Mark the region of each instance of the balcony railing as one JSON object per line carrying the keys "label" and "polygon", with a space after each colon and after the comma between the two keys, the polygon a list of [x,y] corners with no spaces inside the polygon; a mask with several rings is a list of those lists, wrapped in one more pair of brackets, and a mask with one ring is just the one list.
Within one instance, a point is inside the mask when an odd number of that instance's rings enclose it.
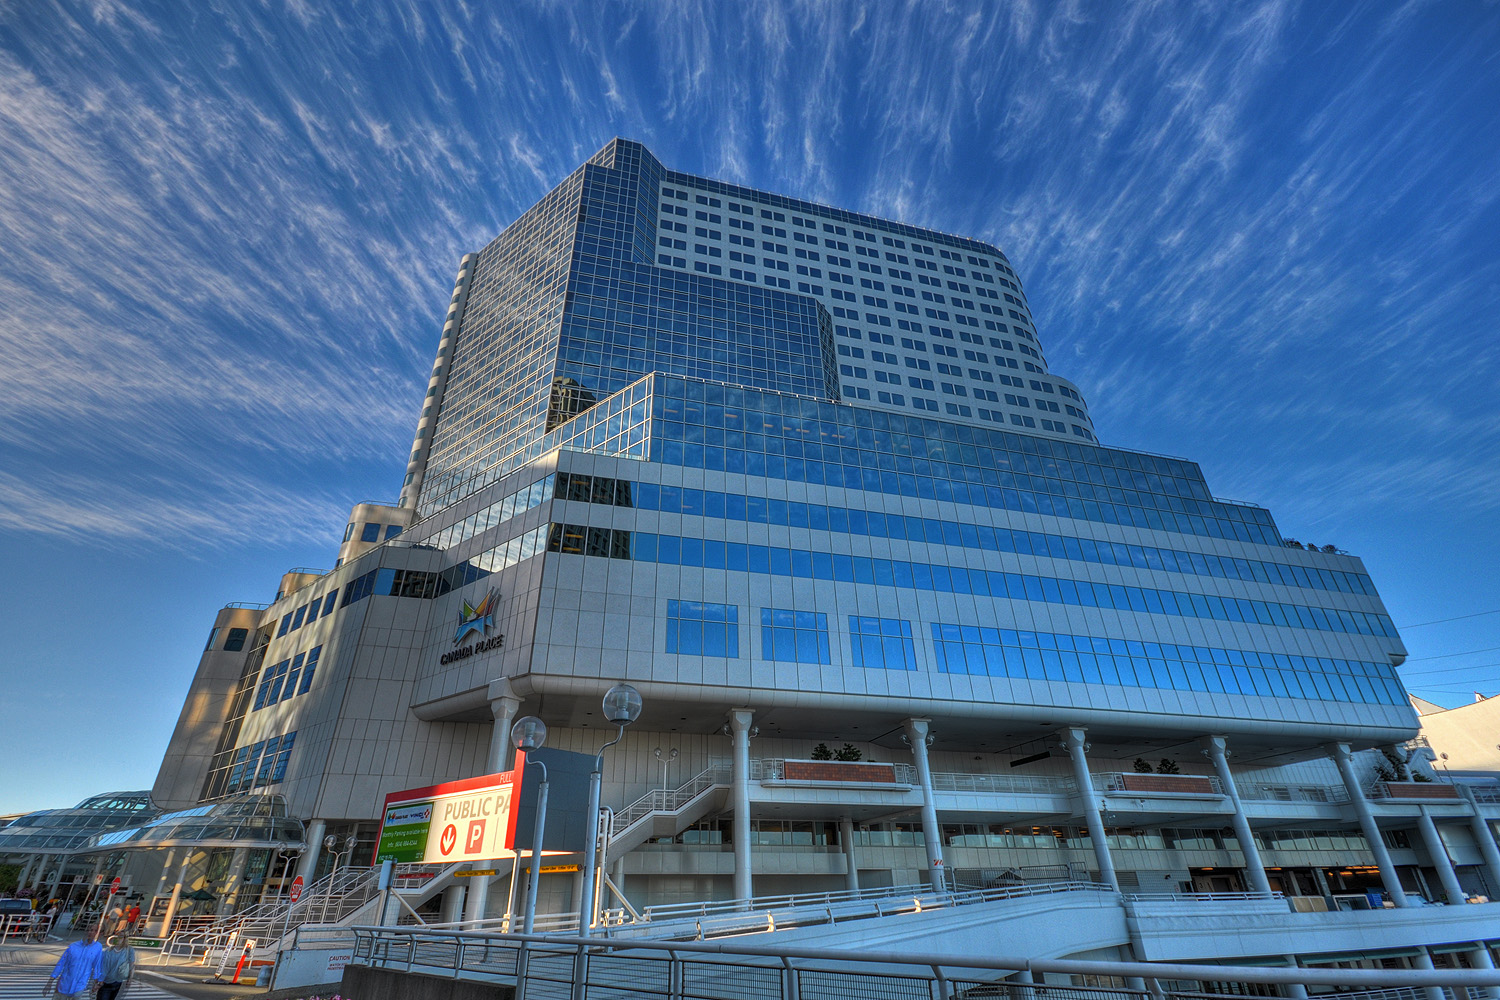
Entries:
{"label": "balcony railing", "polygon": [[1184,795],[1223,795],[1222,787],[1217,776],[1176,775],[1127,772],[1104,772],[1092,774],[1095,790],[1108,793]]}
{"label": "balcony railing", "polygon": [[1241,800],[1250,801],[1297,802],[1316,803],[1343,803],[1349,801],[1348,791],[1341,785],[1314,785],[1259,783],[1236,783]]}

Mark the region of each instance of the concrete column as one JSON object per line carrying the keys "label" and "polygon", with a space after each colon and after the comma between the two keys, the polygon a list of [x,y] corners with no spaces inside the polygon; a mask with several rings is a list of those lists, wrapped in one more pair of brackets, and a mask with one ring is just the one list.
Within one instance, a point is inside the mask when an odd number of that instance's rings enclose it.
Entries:
{"label": "concrete column", "polygon": [[1474,798],[1472,791],[1467,786],[1459,785],[1460,793],[1469,801],[1473,814],[1470,820],[1472,835],[1484,860],[1486,879],[1492,898],[1500,898],[1500,851],[1497,846],[1493,830]]}
{"label": "concrete column", "polygon": [[733,890],[735,899],[749,899],[753,896],[749,793],[750,783],[750,764],[749,749],[753,711],[745,707],[730,711],[730,723],[732,742],[732,787],[731,808],[733,815],[732,833],[735,861]]}
{"label": "concrete column", "polygon": [[40,889],[45,879],[45,874],[52,857],[50,854],[44,854],[40,856],[34,874],[35,878],[31,886],[34,889]]}
{"label": "concrete column", "polygon": [[[1293,984],[1288,984],[1284,987],[1290,1000],[1308,1000],[1308,994],[1305,985],[1298,983]],[[1287,966],[1294,969],[1300,967],[1296,957],[1289,955],[1285,957]]]}
{"label": "concrete column", "polygon": [[56,858],[56,868],[47,893],[49,899],[56,897],[68,859],[66,855],[58,855]]}
{"label": "concrete column", "polygon": [[26,888],[30,877],[34,868],[36,867],[37,855],[29,855],[18,877],[17,884],[17,890]]}
{"label": "concrete column", "polygon": [[[1467,954],[1471,965],[1474,969],[1493,970],[1495,966],[1487,943],[1479,940],[1476,944],[1476,949]],[[1470,995],[1473,1000],[1494,1000],[1500,991],[1492,987],[1470,988]]]}
{"label": "concrete column", "polygon": [[1085,820],[1103,881],[1118,892],[1119,885],[1108,844],[1097,796],[1094,789],[1086,757],[1086,729],[1079,727],[1063,730],[1062,735],[1073,765],[1074,774]]}
{"label": "concrete column", "polygon": [[1252,890],[1265,893],[1271,893],[1270,884],[1227,761],[1225,737],[1216,735],[1203,739],[1203,752],[1211,761],[1225,793],[1234,809],[1232,823],[1244,857],[1246,868],[1246,875]]}
{"label": "concrete column", "polygon": [[487,760],[487,773],[498,773],[508,769],[513,749],[510,744],[510,730],[522,702],[511,694],[508,681],[502,679],[489,683],[490,708],[494,720]]}
{"label": "concrete column", "polygon": [[1447,898],[1446,902],[1451,905],[1462,904],[1467,898],[1457,879],[1453,865],[1434,823],[1426,807],[1420,807],[1418,825],[1428,854],[1437,872]]}
{"label": "concrete column", "polygon": [[[1418,968],[1432,971],[1435,967],[1430,955],[1426,948],[1418,948],[1418,952],[1413,961]],[[1423,987],[1422,991],[1426,1000],[1446,1000],[1446,994],[1444,989],[1440,987]]]}
{"label": "concrete column", "polygon": [[839,836],[842,849],[846,859],[846,886],[848,890],[856,891],[860,888],[854,839],[855,835],[852,820],[848,817],[842,817],[839,821]]}
{"label": "concrete column", "polygon": [[1329,745],[1328,751],[1339,770],[1364,835],[1375,857],[1386,892],[1398,908],[1408,906],[1408,901],[1381,835],[1379,827],[1355,773],[1350,746],[1346,742]]}
{"label": "concrete column", "polygon": [[174,883],[170,899],[156,936],[165,937],[177,910],[191,859],[191,850],[185,850],[183,860]]}
{"label": "concrete column", "polygon": [[933,889],[941,891],[946,888],[941,832],[937,816],[928,757],[927,744],[930,733],[930,719],[912,718],[905,721],[906,736],[911,748],[922,792],[923,802],[921,813],[929,881]]}
{"label": "concrete column", "polygon": [[[610,878],[616,888],[617,896],[623,897],[625,888],[625,859],[623,855],[615,859],[611,867]],[[623,906],[623,902],[619,905]]]}
{"label": "concrete column", "polygon": [[248,858],[248,848],[236,848],[233,853],[230,867],[216,907],[215,912],[221,914],[232,912],[234,903]]}
{"label": "concrete column", "polygon": [[314,819],[305,826],[306,848],[297,867],[296,875],[303,877],[304,889],[314,881],[313,874],[316,870],[326,831],[326,824],[324,819]]}
{"label": "concrete column", "polygon": [[485,919],[486,914],[491,876],[475,876],[468,879],[467,894],[463,919],[471,923]]}
{"label": "concrete column", "polygon": [[441,898],[440,923],[456,923],[463,919],[463,908],[465,896],[465,886],[460,883],[455,883],[444,890]]}

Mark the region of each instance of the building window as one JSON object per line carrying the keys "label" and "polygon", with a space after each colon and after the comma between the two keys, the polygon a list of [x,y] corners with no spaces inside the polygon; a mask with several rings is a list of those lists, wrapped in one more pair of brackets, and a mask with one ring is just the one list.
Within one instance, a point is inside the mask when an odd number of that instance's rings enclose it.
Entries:
{"label": "building window", "polygon": [[380,524],[371,522],[364,525],[361,532],[361,541],[367,543],[375,542],[379,541]]}
{"label": "building window", "polygon": [[825,664],[831,664],[830,646],[826,614],[782,609],[761,608],[762,659],[774,661]]}
{"label": "building window", "polygon": [[906,620],[858,616],[850,616],[849,620],[854,666],[859,667],[904,670],[915,670],[917,666],[911,624]]}
{"label": "building window", "polygon": [[403,529],[401,525],[396,524],[386,525],[384,537],[388,540],[400,534]]}
{"label": "building window", "polygon": [[220,627],[216,626],[212,629],[204,650],[209,651],[213,650],[216,641],[221,629]]}
{"label": "building window", "polygon": [[734,605],[700,602],[669,600],[667,608],[666,653],[733,658],[739,658],[738,629],[738,607]]}
{"label": "building window", "polygon": [[230,628],[223,647],[224,651],[242,651],[244,647],[248,634],[248,628]]}

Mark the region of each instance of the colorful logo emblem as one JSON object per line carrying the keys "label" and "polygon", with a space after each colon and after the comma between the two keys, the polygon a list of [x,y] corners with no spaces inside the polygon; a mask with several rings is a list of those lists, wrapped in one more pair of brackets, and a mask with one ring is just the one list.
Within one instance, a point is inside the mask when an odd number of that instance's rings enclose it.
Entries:
{"label": "colorful logo emblem", "polygon": [[459,621],[453,641],[454,646],[458,644],[471,632],[477,632],[484,637],[494,626],[494,616],[498,601],[498,594],[492,588],[477,605],[470,605],[467,601],[463,602]]}

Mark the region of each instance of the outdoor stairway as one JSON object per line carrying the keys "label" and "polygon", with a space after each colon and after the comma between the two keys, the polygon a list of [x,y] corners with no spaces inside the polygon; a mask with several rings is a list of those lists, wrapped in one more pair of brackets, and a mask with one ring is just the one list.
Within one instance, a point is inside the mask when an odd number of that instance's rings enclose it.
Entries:
{"label": "outdoor stairway", "polygon": [[[285,899],[263,902],[238,913],[223,915],[211,923],[173,933],[162,948],[161,957],[201,957],[253,939],[257,953],[275,950],[282,939],[304,925],[351,925],[362,921],[379,902],[379,867],[343,866],[306,888],[295,904]],[[411,864],[396,867],[395,888],[413,909],[447,885],[458,865],[442,866]]]}
{"label": "outdoor stairway", "polygon": [[732,778],[728,763],[715,763],[676,789],[654,789],[614,814],[612,835],[608,838],[608,857],[619,857],[653,838],[676,836],[709,813],[722,808]]}

